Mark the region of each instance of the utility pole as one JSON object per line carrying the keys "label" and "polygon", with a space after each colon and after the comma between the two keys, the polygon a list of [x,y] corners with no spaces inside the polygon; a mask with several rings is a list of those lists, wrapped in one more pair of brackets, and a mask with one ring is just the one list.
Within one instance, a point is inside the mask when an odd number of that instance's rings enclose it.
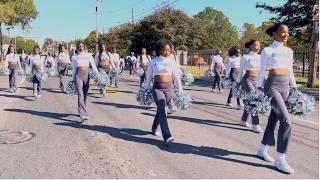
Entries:
{"label": "utility pole", "polygon": [[132,8],[132,26],[134,23],[134,8]]}
{"label": "utility pole", "polygon": [[96,0],[96,54],[98,51],[98,40],[99,36],[98,25],[98,10],[99,0]]}
{"label": "utility pole", "polygon": [[319,56],[319,0],[316,0],[316,4],[314,5],[313,14],[313,30],[312,35],[309,52],[309,67],[308,78],[307,87],[311,88],[314,87],[317,73],[317,63]]}
{"label": "utility pole", "polygon": [[2,23],[0,20],[0,53],[1,51],[0,63],[3,59],[3,51],[2,47],[3,43],[2,30]]}

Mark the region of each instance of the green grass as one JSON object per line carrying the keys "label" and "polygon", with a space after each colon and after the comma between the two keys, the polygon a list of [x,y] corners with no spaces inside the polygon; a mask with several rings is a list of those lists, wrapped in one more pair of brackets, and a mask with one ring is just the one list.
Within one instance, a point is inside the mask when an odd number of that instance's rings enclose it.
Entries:
{"label": "green grass", "polygon": [[308,88],[306,87],[308,79],[307,77],[295,77],[296,81],[296,82],[298,86],[303,88],[306,89],[313,91],[319,91],[319,79],[316,79],[315,85],[316,86],[312,88]]}

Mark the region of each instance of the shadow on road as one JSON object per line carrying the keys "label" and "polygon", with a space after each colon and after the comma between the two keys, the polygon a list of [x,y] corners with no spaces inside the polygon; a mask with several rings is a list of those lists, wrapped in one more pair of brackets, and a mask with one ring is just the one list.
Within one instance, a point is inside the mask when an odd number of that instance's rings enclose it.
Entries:
{"label": "shadow on road", "polygon": [[276,169],[270,165],[265,165],[256,163],[227,157],[227,156],[232,155],[244,157],[257,158],[257,156],[253,154],[248,154],[239,152],[231,151],[219,148],[204,146],[196,146],[187,144],[179,143],[174,143],[169,146],[164,145],[163,141],[144,137],[138,137],[144,135],[151,134],[149,132],[141,130],[135,129],[121,128],[117,128],[105,126],[95,125],[90,125],[71,123],[54,123],[55,125],[62,126],[66,126],[75,128],[84,129],[90,130],[98,132],[105,133],[115,138],[121,139],[127,141],[145,144],[151,145],[155,146],[164,151],[171,152],[169,153],[191,154],[213,158],[228,161],[252,166],[257,167],[262,167],[270,169]]}
{"label": "shadow on road", "polygon": [[97,104],[109,106],[114,106],[114,107],[126,109],[131,108],[137,109],[148,110],[152,109],[155,107],[140,106],[136,105],[124,104],[117,103],[105,102],[93,102],[91,103]]}
{"label": "shadow on road", "polygon": [[17,109],[4,109],[4,111],[20,113],[30,114],[36,116],[44,117],[54,119],[70,122],[78,122],[73,120],[65,119],[71,116],[79,117],[77,116],[79,115],[73,114],[56,113],[52,112],[36,111],[32,110],[18,109]]}
{"label": "shadow on road", "polygon": [[[206,120],[195,118],[190,117],[176,116],[169,115],[168,118],[172,118],[174,119],[188,122],[201,124],[214,126],[237,130],[253,132],[251,129],[248,129],[236,127],[230,127],[233,126],[241,126],[240,124],[236,123],[229,123],[220,121],[212,120]],[[154,116],[154,114],[143,112],[141,114],[150,116]],[[232,125],[230,126],[224,126],[226,125]]]}
{"label": "shadow on road", "polygon": [[34,100],[33,96],[25,96],[14,94],[0,94],[0,98],[2,96],[3,97],[14,98],[21,99],[27,101],[34,101]]}

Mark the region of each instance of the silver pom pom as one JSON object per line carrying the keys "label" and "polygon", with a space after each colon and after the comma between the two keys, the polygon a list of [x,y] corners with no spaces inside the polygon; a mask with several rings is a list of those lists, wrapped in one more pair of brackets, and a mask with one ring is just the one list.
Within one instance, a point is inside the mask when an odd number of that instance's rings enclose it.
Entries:
{"label": "silver pom pom", "polygon": [[76,82],[74,81],[69,81],[65,90],[68,95],[77,95],[78,94]]}
{"label": "silver pom pom", "polygon": [[183,71],[182,73],[181,80],[183,84],[187,86],[193,83],[194,82],[194,78],[193,74],[189,73],[190,72]]}
{"label": "silver pom pom", "polygon": [[144,72],[143,68],[140,68],[140,67],[136,69],[134,73],[138,76],[143,76]]}
{"label": "silver pom pom", "polygon": [[136,97],[137,102],[141,105],[146,106],[150,106],[154,101],[153,94],[153,90],[149,88],[141,88],[138,93]]}
{"label": "silver pom pom", "polygon": [[89,72],[89,75],[90,79],[94,79],[93,80],[98,87],[104,87],[108,85],[109,83],[110,85],[110,79],[108,75],[109,74],[104,73],[106,72],[97,73],[93,72]]}
{"label": "silver pom pom", "polygon": [[270,111],[271,109],[271,97],[266,96],[264,92],[260,91],[252,91],[250,92],[245,94],[243,97],[244,106],[245,110],[253,115],[263,114]]}
{"label": "silver pom pom", "polygon": [[52,77],[56,75],[56,70],[53,68],[49,68],[47,71],[49,77]]}
{"label": "silver pom pom", "polygon": [[10,74],[10,70],[6,67],[1,67],[0,70],[0,75],[4,76],[8,76]]}
{"label": "silver pom pom", "polygon": [[33,83],[33,76],[35,75],[26,75],[26,81],[32,83]]}
{"label": "silver pom pom", "polygon": [[109,71],[109,75],[112,77],[115,77],[119,75],[121,71],[119,68],[111,68],[110,73]]}
{"label": "silver pom pom", "polygon": [[174,95],[173,99],[177,107],[183,110],[190,108],[192,104],[192,95],[190,93],[183,91],[182,92],[178,92]]}
{"label": "silver pom pom", "polygon": [[48,77],[48,74],[46,73],[37,72],[35,73],[34,74],[38,80],[39,81],[47,81]]}
{"label": "silver pom pom", "polygon": [[225,77],[222,82],[222,86],[226,89],[231,89],[233,87],[234,83],[232,79],[228,77]]}
{"label": "silver pom pom", "polygon": [[312,112],[315,111],[315,98],[312,96],[310,96],[299,91],[293,91],[288,98],[287,106],[288,112],[295,115],[299,115],[303,116],[307,115]]}
{"label": "silver pom pom", "polygon": [[210,79],[214,78],[215,75],[213,71],[207,70],[204,72],[204,76],[206,79]]}
{"label": "silver pom pom", "polygon": [[233,88],[232,91],[233,96],[241,98],[243,98],[246,92],[242,90],[241,86],[240,88]]}

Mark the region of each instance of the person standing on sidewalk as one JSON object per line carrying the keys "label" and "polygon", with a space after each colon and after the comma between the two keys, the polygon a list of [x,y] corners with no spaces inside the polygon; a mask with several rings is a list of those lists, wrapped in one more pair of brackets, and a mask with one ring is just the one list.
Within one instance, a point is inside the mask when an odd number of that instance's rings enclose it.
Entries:
{"label": "person standing on sidewalk", "polygon": [[[236,81],[237,83],[236,87],[239,88],[241,84],[241,86],[244,91],[248,92],[257,90],[257,84],[259,73],[260,75],[259,70],[261,61],[261,57],[259,53],[260,51],[260,42],[256,40],[251,40],[245,44],[246,48],[250,49],[250,50],[249,54],[244,55],[240,63],[240,72],[238,76]],[[252,128],[254,132],[259,133],[263,132],[259,124],[259,116],[257,115],[251,115],[252,119]],[[240,124],[245,127],[251,127],[251,125],[247,122],[250,114],[245,110],[244,110]],[[245,73],[244,77],[243,75],[244,71]]]}
{"label": "person standing on sidewalk", "polygon": [[17,90],[16,79],[18,75],[19,71],[23,70],[22,69],[20,61],[20,59],[19,55],[15,54],[15,49],[13,45],[9,45],[8,49],[7,54],[5,57],[5,67],[8,67],[9,71],[10,71],[9,76],[9,90],[11,93],[15,93]]}
{"label": "person standing on sidewalk", "polygon": [[154,98],[157,106],[157,110],[152,127],[152,133],[157,136],[161,135],[158,128],[159,124],[161,129],[162,134],[165,144],[171,143],[174,139],[172,138],[168,124],[167,114],[166,109],[167,104],[173,97],[174,89],[177,88],[179,92],[182,92],[182,88],[180,76],[179,72],[177,71],[177,67],[176,63],[172,60],[170,56],[171,50],[169,41],[163,39],[156,41],[155,49],[158,56],[152,60],[149,65],[146,76],[146,81],[145,88],[149,88],[152,78],[154,79],[154,83],[153,88]]}
{"label": "person standing on sidewalk", "polygon": [[[274,133],[278,120],[280,124],[278,132],[277,145],[277,151],[274,166],[281,171],[289,174],[294,172],[293,168],[286,162],[286,156],[291,138],[291,123],[289,114],[285,103],[287,100],[289,95],[290,87],[295,91],[297,91],[297,87],[293,71],[293,50],[283,44],[287,42],[289,35],[289,30],[286,24],[276,23],[265,32],[274,39],[271,45],[263,49],[261,56],[261,60],[260,75],[258,81],[258,86],[261,90],[263,86],[266,94],[270,97],[272,97],[271,103],[272,107],[262,141],[258,149],[257,155],[267,161],[274,161],[272,157],[268,153],[268,146],[275,146],[275,137]],[[269,71],[267,80],[264,84],[266,70]]]}

